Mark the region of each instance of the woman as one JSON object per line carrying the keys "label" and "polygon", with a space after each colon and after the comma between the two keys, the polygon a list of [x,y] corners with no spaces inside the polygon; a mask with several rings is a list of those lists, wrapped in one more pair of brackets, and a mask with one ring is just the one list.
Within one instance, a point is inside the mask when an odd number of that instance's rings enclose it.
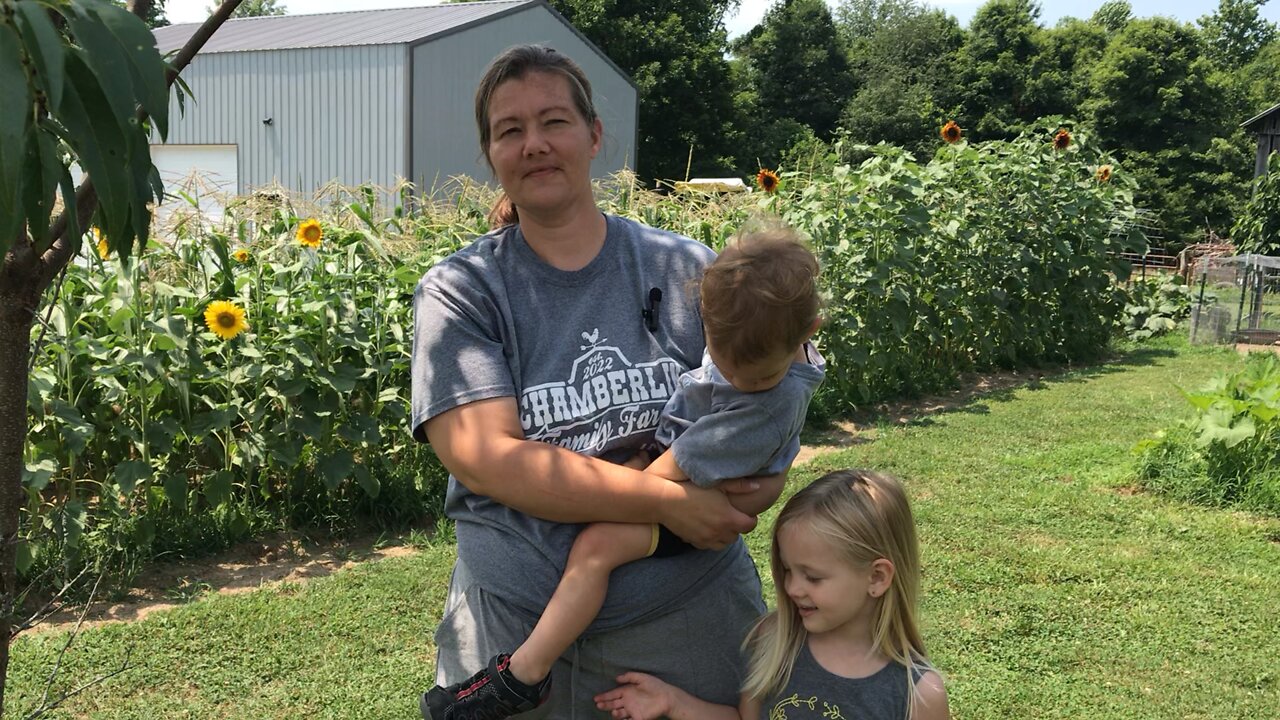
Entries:
{"label": "woman", "polygon": [[[492,61],[476,93],[476,113],[481,149],[510,203],[502,226],[429,270],[416,291],[412,426],[416,439],[428,441],[451,474],[445,512],[457,522],[458,558],[438,633],[437,685],[451,686],[525,638],[553,592],[580,524],[595,521],[659,523],[706,552],[638,561],[614,571],[605,605],[583,639],[556,664],[527,718],[601,717],[591,698],[615,685],[615,677],[628,669],[648,672],[702,697],[729,704],[737,697],[741,674],[738,646],[748,626],[763,610],[758,576],[739,536],[756,522],[732,507],[722,491],[778,496],[786,476],[735,481],[717,490],[669,481],[620,464],[653,446],[653,428],[679,374],[701,364],[704,342],[696,300],[687,289],[714,254],[692,240],[599,212],[591,192],[590,164],[600,148],[603,129],[592,103],[589,83],[580,68],[566,57],[541,46],[517,46]],[[493,688],[483,672],[469,686]]]}

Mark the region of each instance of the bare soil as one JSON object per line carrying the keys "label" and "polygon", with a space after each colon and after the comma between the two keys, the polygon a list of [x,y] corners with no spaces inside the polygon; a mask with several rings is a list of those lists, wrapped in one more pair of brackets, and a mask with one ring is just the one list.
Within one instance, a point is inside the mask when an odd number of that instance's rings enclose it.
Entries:
{"label": "bare soil", "polygon": [[[200,560],[158,564],[138,577],[123,598],[65,609],[53,614],[26,632],[35,633],[70,630],[83,618],[83,627],[138,620],[211,594],[231,595],[286,583],[296,583],[330,575],[359,563],[416,554],[416,549],[402,545],[383,546],[375,535],[342,541],[305,541],[295,536],[278,534],[244,544],[218,556]],[[1016,387],[1040,380],[1046,372],[1026,371],[971,374],[964,377],[956,390],[906,401],[881,404],[869,411],[808,436],[794,464],[798,466],[818,456],[873,440],[875,425],[884,423],[905,424],[918,418],[954,409],[984,394]]]}
{"label": "bare soil", "polygon": [[158,564],[140,575],[123,597],[111,601],[95,602],[86,609],[82,605],[57,611],[26,632],[37,633],[72,629],[83,618],[83,627],[144,619],[152,613],[169,609],[212,593],[231,595],[285,583],[295,583],[326,576],[351,567],[357,563],[409,555],[416,552],[413,548],[401,545],[382,546],[377,535],[344,540],[308,541],[284,534],[277,534],[238,546],[216,557],[200,560]]}

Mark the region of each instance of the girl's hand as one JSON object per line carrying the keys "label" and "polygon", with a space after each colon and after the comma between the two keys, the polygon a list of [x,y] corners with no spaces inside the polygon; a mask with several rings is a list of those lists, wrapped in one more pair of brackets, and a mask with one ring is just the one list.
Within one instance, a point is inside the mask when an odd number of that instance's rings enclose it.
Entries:
{"label": "girl's hand", "polygon": [[617,719],[630,718],[634,720],[657,720],[672,713],[673,697],[672,687],[652,676],[636,672],[628,672],[617,677],[618,687],[594,697],[597,709],[610,712],[612,717]]}

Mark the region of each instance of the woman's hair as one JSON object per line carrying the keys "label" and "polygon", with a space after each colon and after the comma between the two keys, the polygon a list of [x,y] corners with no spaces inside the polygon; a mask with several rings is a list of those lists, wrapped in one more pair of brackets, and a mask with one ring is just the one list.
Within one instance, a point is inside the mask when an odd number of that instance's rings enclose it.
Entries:
{"label": "woman's hair", "polygon": [[[531,72],[540,72],[565,78],[576,109],[589,126],[599,118],[593,102],[590,82],[582,68],[571,59],[551,48],[540,45],[517,45],[507,49],[490,63],[478,86],[475,97],[475,114],[482,156],[492,169],[488,151],[492,139],[489,119],[490,105],[497,88],[506,81],[524,78]],[[519,219],[516,207],[503,192],[488,216],[492,228],[515,223]]]}
{"label": "woman's hair", "polygon": [[751,658],[743,692],[753,698],[766,698],[782,690],[788,683],[797,657],[808,639],[797,608],[786,591],[779,545],[779,531],[790,523],[802,523],[820,537],[826,539],[848,563],[859,568],[869,567],[876,559],[887,558],[895,568],[889,589],[875,601],[871,628],[873,648],[907,668],[908,687],[914,694],[915,680],[920,671],[931,669],[916,617],[920,583],[919,549],[909,502],[901,483],[892,477],[869,470],[851,469],[829,473],[796,493],[782,508],[772,531],[771,569],[776,591],[776,608],[755,624],[744,645],[750,649]]}
{"label": "woman's hair", "polygon": [[764,360],[784,350],[794,351],[813,329],[821,304],[818,287],[819,265],[813,254],[792,230],[774,227],[742,234],[730,242],[703,274],[699,288],[701,311],[708,341],[719,354],[733,362],[748,363]]}

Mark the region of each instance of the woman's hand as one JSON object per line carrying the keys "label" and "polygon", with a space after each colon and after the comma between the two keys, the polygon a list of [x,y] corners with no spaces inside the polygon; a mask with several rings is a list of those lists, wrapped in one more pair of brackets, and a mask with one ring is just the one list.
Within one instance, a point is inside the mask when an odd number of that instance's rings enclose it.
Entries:
{"label": "woman's hand", "polygon": [[620,686],[594,697],[597,709],[610,712],[612,718],[638,720],[655,720],[672,714],[674,688],[652,676],[636,672],[629,672],[617,677]]}
{"label": "woman's hand", "polygon": [[662,518],[661,523],[682,539],[698,548],[716,550],[723,549],[735,541],[739,535],[750,532],[756,526],[756,518],[735,509],[724,492],[717,488],[705,489],[688,482],[676,483],[667,483],[666,496],[661,504]]}

